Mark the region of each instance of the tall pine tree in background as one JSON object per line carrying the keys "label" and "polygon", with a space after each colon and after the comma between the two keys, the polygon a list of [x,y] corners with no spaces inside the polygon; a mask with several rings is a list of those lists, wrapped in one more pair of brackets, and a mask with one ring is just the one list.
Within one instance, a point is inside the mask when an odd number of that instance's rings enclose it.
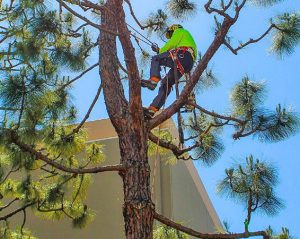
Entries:
{"label": "tall pine tree in background", "polygon": [[[262,142],[275,142],[283,140],[296,133],[299,123],[297,115],[279,104],[272,110],[263,108],[265,85],[255,82],[246,75],[234,88],[231,95],[232,105],[230,115],[212,112],[189,100],[189,96],[193,90],[214,85],[215,77],[207,65],[221,46],[225,46],[235,55],[248,46],[256,43],[272,34],[272,51],[281,57],[291,53],[300,40],[300,15],[296,12],[274,16],[265,32],[261,35],[235,46],[233,37],[229,37],[229,31],[238,21],[241,14],[249,8],[258,6],[266,8],[284,0],[211,0],[195,2],[184,0],[169,0],[162,10],[150,14],[149,18],[141,22],[136,17],[134,8],[129,0],[90,1],[86,0],[58,0],[51,2],[40,0],[2,0],[0,4],[0,143],[0,173],[1,223],[0,238],[28,238],[31,233],[26,227],[26,211],[32,209],[39,215],[52,219],[71,218],[75,227],[83,227],[95,216],[85,201],[85,194],[91,180],[91,174],[112,171],[119,173],[123,180],[124,198],[123,213],[126,238],[135,239],[152,239],[154,219],[169,227],[158,227],[154,233],[155,238],[187,238],[191,235],[200,238],[240,238],[254,236],[290,238],[288,230],[284,228],[280,236],[274,236],[271,230],[250,232],[248,226],[253,212],[261,211],[269,215],[275,215],[282,205],[272,190],[278,181],[273,166],[249,156],[245,164],[226,170],[226,176],[218,187],[220,192],[244,203],[247,209],[244,232],[230,234],[226,231],[214,234],[203,234],[174,222],[155,211],[155,206],[151,199],[150,182],[150,168],[148,162],[148,140],[173,153],[177,160],[197,159],[208,165],[213,164],[219,157],[224,147],[220,137],[223,126],[232,126],[234,131],[233,138],[237,139],[252,135]],[[144,59],[150,55],[140,45],[137,37],[131,34],[126,23],[124,7],[138,27],[152,34],[161,33],[171,19],[186,19],[203,9],[215,18],[215,35],[209,47],[200,58],[190,77],[189,81],[179,86],[180,93],[175,101],[161,113],[150,120],[144,120],[141,97],[141,75],[144,65],[137,62],[135,48],[140,48]],[[119,137],[121,160],[119,165],[99,165],[105,160],[100,144],[86,144],[86,134],[82,128],[103,89],[106,108],[112,123]],[[86,73],[99,68],[99,84],[97,93],[83,120],[76,125],[76,106],[71,104],[70,91],[72,84]],[[152,129],[177,113],[185,104],[195,107],[194,112],[178,121],[187,147],[175,144],[169,137],[163,137]],[[17,230],[11,230],[8,222],[16,215],[23,215],[24,221]],[[90,55],[97,56],[99,62],[89,66]],[[129,96],[125,98],[124,87],[124,78],[128,83]],[[18,206],[13,212],[6,213],[11,206]],[[79,75],[72,79],[67,76],[75,73]],[[14,177],[20,171],[24,177]],[[118,40],[122,48],[117,49]]]}

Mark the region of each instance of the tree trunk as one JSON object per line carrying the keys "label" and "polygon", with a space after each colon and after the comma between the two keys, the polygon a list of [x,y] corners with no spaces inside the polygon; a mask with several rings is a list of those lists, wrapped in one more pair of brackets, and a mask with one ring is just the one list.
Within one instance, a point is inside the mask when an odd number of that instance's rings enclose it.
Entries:
{"label": "tree trunk", "polygon": [[151,200],[150,177],[150,167],[148,163],[147,150],[143,145],[146,145],[142,142],[147,142],[147,138],[141,139],[128,128],[128,130],[120,139],[121,163],[127,167],[127,170],[123,177],[124,200],[123,213],[125,225],[126,239],[152,239],[153,225],[154,205]]}
{"label": "tree trunk", "polygon": [[125,17],[122,7],[122,1],[118,0],[108,0],[105,5],[109,10],[101,13],[101,25],[106,28],[119,33],[121,41],[126,57],[126,66],[128,70],[130,84],[130,98],[129,102],[126,100],[119,73],[117,55],[116,36],[106,32],[102,31],[99,38],[99,53],[100,74],[102,82],[105,101],[109,116],[114,127],[119,137],[119,145],[121,157],[121,164],[127,169],[121,175],[123,180],[124,200],[123,211],[126,239],[152,239],[153,235],[154,205],[151,199],[150,176],[150,168],[147,155],[148,145],[148,129],[145,127],[142,112],[142,105],[140,99],[140,85],[138,77],[138,72],[132,64],[130,57],[134,57],[134,51],[129,38],[125,24]]}

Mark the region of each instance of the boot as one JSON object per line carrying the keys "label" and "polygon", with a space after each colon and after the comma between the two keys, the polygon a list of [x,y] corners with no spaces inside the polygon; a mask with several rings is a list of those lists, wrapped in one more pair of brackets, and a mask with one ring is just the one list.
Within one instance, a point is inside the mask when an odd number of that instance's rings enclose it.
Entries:
{"label": "boot", "polygon": [[143,108],[144,114],[145,119],[152,119],[155,114],[157,111],[157,110],[152,109],[151,105],[149,108]]}
{"label": "boot", "polygon": [[141,86],[147,88],[151,90],[154,90],[156,87],[157,83],[151,80],[141,80]]}

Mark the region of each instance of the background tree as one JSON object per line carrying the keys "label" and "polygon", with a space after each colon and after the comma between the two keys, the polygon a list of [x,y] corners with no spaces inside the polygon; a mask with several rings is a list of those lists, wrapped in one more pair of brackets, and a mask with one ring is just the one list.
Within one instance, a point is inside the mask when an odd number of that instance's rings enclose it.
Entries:
{"label": "background tree", "polygon": [[[254,4],[263,7],[270,6],[280,1],[274,0],[207,1],[197,4],[191,1],[169,0],[165,10],[158,10],[142,23],[135,17],[135,11],[130,1],[112,0],[97,2],[85,0],[58,0],[52,4],[38,0],[20,0],[18,1],[2,1],[0,10],[1,30],[0,35],[1,83],[0,87],[1,107],[1,168],[1,198],[8,200],[8,204],[1,206],[1,211],[18,202],[18,209],[1,217],[1,221],[7,222],[0,232],[2,237],[28,236],[30,232],[24,229],[27,208],[31,208],[39,214],[53,218],[70,217],[75,227],[83,227],[93,216],[92,210],[84,202],[84,196],[90,180],[90,174],[108,171],[117,171],[123,179],[124,199],[123,212],[126,238],[152,238],[154,218],[168,226],[200,238],[238,238],[260,235],[264,237],[270,236],[264,231],[250,232],[246,227],[243,233],[227,233],[205,234],[192,230],[170,220],[157,212],[151,198],[150,183],[150,168],[148,162],[148,139],[162,147],[171,151],[178,160],[197,159],[210,166],[220,155],[224,147],[220,139],[221,129],[226,126],[232,126],[234,130],[233,139],[254,135],[260,141],[277,142],[294,134],[298,127],[298,119],[295,113],[279,105],[273,111],[263,108],[265,86],[245,76],[234,88],[232,94],[232,109],[229,115],[210,111],[189,100],[189,96],[195,89],[214,84],[214,75],[207,65],[221,46],[225,46],[235,55],[248,46],[258,42],[273,33],[273,51],[280,56],[292,53],[300,38],[299,13],[288,13],[275,17],[270,23],[268,28],[260,36],[241,43],[235,48],[229,31],[238,21],[244,10]],[[144,120],[142,106],[140,82],[142,69],[137,62],[135,48],[141,49],[144,57],[149,55],[141,46],[141,40],[129,30],[130,26],[126,23],[124,7],[128,7],[129,13],[140,28],[149,30],[149,34],[162,32],[170,18],[187,18],[203,6],[207,13],[214,15],[215,25],[215,36],[208,48],[198,61],[189,80],[180,84],[177,99],[161,113],[149,121]],[[100,145],[85,145],[86,136],[82,128],[98,99],[103,88],[106,109],[119,137],[121,159],[118,165],[98,166],[103,159]],[[230,169],[221,189],[234,189],[231,195],[249,203],[247,220],[249,224],[251,217],[251,209],[264,207],[254,202],[254,198],[265,205],[270,201],[275,205],[279,205],[270,189],[275,181],[270,175],[261,175],[261,169],[268,173],[270,168],[258,163],[258,171],[253,172],[251,166],[236,172]],[[76,110],[70,101],[70,88],[74,82],[97,66],[99,70],[99,88],[83,120],[75,126],[76,118]],[[153,131],[155,127],[176,114],[178,118],[181,140],[179,145]],[[9,219],[23,212],[24,222],[17,231],[13,232],[9,229]],[[185,105],[196,107],[191,116],[182,116],[177,113]],[[13,179],[12,174],[21,171],[27,176],[21,179]],[[99,61],[91,64],[89,59],[96,55]],[[262,179],[262,184],[255,184],[253,178]],[[67,75],[78,72],[78,76],[71,79]],[[128,83],[128,90],[124,90],[124,78]],[[239,176],[242,172],[246,173],[244,178]],[[225,184],[234,179],[234,184]],[[234,195],[237,186],[238,194]]]}

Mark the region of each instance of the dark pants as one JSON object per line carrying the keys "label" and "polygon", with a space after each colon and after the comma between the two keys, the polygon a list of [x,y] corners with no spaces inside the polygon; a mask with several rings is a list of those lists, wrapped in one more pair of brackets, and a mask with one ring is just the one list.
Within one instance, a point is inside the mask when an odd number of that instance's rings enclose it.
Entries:
{"label": "dark pants", "polygon": [[[163,106],[175,82],[177,76],[178,81],[182,76],[182,75],[176,67],[176,65],[172,59],[169,52],[166,52],[152,57],[150,73],[150,77],[155,76],[161,78],[160,74],[161,66],[165,66],[170,68],[166,76],[162,79],[158,94],[150,105],[158,109],[159,109]],[[177,56],[185,71],[185,73],[191,72],[194,62],[192,57],[189,52],[178,51]]]}

